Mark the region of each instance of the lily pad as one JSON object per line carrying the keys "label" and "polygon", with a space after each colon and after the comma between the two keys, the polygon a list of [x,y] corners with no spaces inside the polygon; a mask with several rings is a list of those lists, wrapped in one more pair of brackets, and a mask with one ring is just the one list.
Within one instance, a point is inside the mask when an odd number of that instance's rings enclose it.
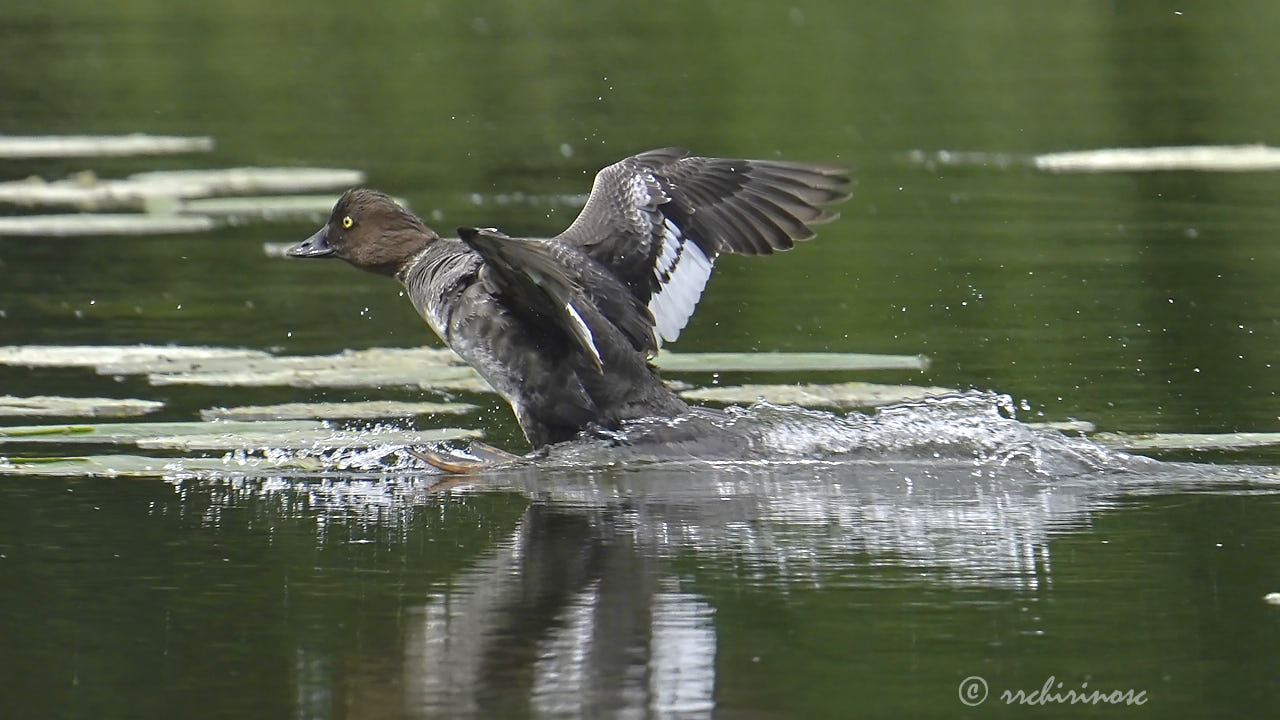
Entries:
{"label": "lily pad", "polygon": [[1109,148],[1026,155],[965,151],[950,151],[926,152],[918,149],[907,154],[910,163],[927,166],[981,166],[1001,169],[1029,166],[1049,173],[1089,173],[1187,171],[1218,172],[1255,172],[1280,170],[1280,149],[1261,144],[1243,145],[1175,146],[1135,148]]}
{"label": "lily pad", "polygon": [[123,213],[96,214],[92,213],[71,213],[50,215],[28,215],[0,217],[0,237],[62,237],[104,235],[172,234],[205,232],[215,228],[215,223],[211,218],[191,215],[183,216]]}
{"label": "lily pad", "polygon": [[1090,439],[1099,444],[1113,449],[1126,450],[1229,450],[1280,445],[1280,433],[1264,432],[1249,432],[1214,434],[1167,433],[1131,434],[1107,432],[1092,435]]}
{"label": "lily pad", "polygon": [[407,369],[399,373],[389,368],[377,373],[356,374],[344,369],[316,370],[281,370],[269,372],[241,372],[162,374],[147,376],[153,385],[193,385],[231,387],[262,387],[266,386],[312,388],[368,388],[401,387],[426,390],[466,392],[492,392],[492,388],[469,368],[439,367],[426,367],[416,370]]}
{"label": "lily pad", "polygon": [[148,379],[154,385],[191,385],[248,387],[265,386],[352,388],[410,387],[425,390],[439,390],[477,392],[492,392],[491,387],[469,366],[455,365],[399,363],[373,367],[355,365],[323,367],[313,366],[289,367],[283,364],[274,368],[267,362],[255,366],[223,371],[203,371],[149,374]]}
{"label": "lily pad", "polygon": [[368,447],[390,444],[410,445],[480,437],[481,431],[461,428],[440,428],[417,430],[383,427],[360,430],[336,429],[323,422],[294,420],[290,421],[243,421],[132,423],[109,423],[94,425],[57,425],[0,427],[0,444],[8,442],[37,443],[94,443],[135,445],[141,448],[184,450],[315,449]]}
{"label": "lily pad", "polygon": [[[190,198],[226,194],[269,193],[283,193],[347,188],[364,182],[365,176],[362,171],[353,169],[298,167],[241,167],[235,168],[200,170],[155,171],[134,174],[128,177],[128,181],[170,188],[180,188],[184,197]],[[336,194],[331,200],[337,201]]]}
{"label": "lily pad", "polygon": [[167,422],[130,422],[18,426],[0,427],[0,443],[15,442],[55,442],[59,443],[80,442],[120,444],[135,444],[139,439],[172,436],[251,433],[281,433],[297,431],[318,431],[333,432],[328,425],[316,421],[296,420],[271,422],[209,422],[189,421]]}
{"label": "lily pad", "polygon": [[[172,361],[166,366],[151,369],[148,379],[154,385],[259,386],[330,387],[349,388],[398,386],[422,389],[479,392],[490,392],[491,388],[452,351],[444,348],[375,348],[321,356],[268,356],[246,360],[218,359],[196,363]],[[120,372],[120,367],[107,367],[99,371]]]}
{"label": "lily pad", "polygon": [[319,168],[243,167],[208,170],[155,171],[135,174],[123,179],[100,179],[90,173],[82,173],[67,179],[52,181],[35,178],[0,183],[0,202],[23,207],[67,207],[85,211],[120,209],[176,211],[178,200],[227,195],[293,193],[345,188],[363,183],[364,174],[358,170]]}
{"label": "lily pad", "polygon": [[0,158],[15,159],[153,155],[213,151],[214,139],[206,136],[161,136],[138,133],[128,135],[106,136],[82,135],[48,136],[0,136]]}
{"label": "lily pad", "polygon": [[[144,346],[108,347],[0,346],[0,364],[39,366],[93,366],[99,373],[112,375],[145,374],[153,385],[333,387],[337,388],[396,387],[469,392],[492,392],[492,387],[448,348],[375,348],[316,356],[275,356],[259,351],[224,348],[193,348]],[[655,362],[669,373],[721,371],[779,372],[846,371],[880,369],[923,370],[929,362],[922,356],[839,353],[672,353],[661,352]],[[724,389],[710,388],[707,400]]]}
{"label": "lily pad", "polygon": [[0,475],[47,475],[65,477],[166,477],[201,472],[215,473],[289,470],[303,472],[313,472],[323,469],[323,463],[316,457],[291,457],[279,458],[251,457],[229,461],[219,458],[165,458],[130,455],[101,455],[97,456],[32,458],[0,458]]}
{"label": "lily pad", "polygon": [[1280,169],[1280,149],[1260,144],[1227,146],[1188,146],[1133,148],[1116,148],[1043,154],[1034,157],[1032,165],[1041,170],[1057,173],[1083,173],[1161,171],[1202,171],[1219,172],[1270,171]]}
{"label": "lily pad", "polygon": [[[453,351],[446,348],[419,347],[411,348],[392,348],[384,347],[359,350],[346,350],[332,355],[288,355],[280,356],[263,354],[244,363],[232,355],[222,358],[211,358],[201,363],[198,369],[213,371],[233,370],[240,366],[255,369],[288,369],[292,370],[353,368],[360,369],[371,369],[387,365],[411,367],[416,366],[445,366],[468,367]],[[183,363],[183,359],[177,357],[167,360],[173,368],[185,371],[191,368]]]}
{"label": "lily pad", "polygon": [[928,358],[918,355],[885,355],[850,353],[793,353],[773,352],[751,353],[681,353],[661,351],[654,361],[662,370],[670,372],[766,372],[892,370],[923,370],[928,368]]}
{"label": "lily pad", "polygon": [[218,420],[280,420],[306,418],[329,419],[359,419],[398,418],[431,414],[461,414],[477,410],[476,406],[463,403],[411,402],[388,401],[358,401],[335,403],[292,403],[262,406],[220,407],[201,410],[201,418],[207,421]]}
{"label": "lily pad", "polygon": [[1028,427],[1044,428],[1055,430],[1066,433],[1093,433],[1096,429],[1096,425],[1090,421],[1070,420],[1064,421],[1034,422],[1026,423]]}
{"label": "lily pad", "polygon": [[218,197],[181,201],[176,208],[178,213],[233,219],[256,218],[272,220],[301,220],[312,219],[318,216],[327,217],[337,199],[332,195],[288,195],[279,196]]}
{"label": "lily pad", "polygon": [[25,346],[0,346],[0,365],[35,367],[78,367],[113,368],[112,374],[143,373],[160,363],[171,362],[199,363],[216,360],[239,361],[255,358],[272,358],[270,354],[262,351],[219,347],[130,345],[120,346],[74,346],[29,345]]}
{"label": "lily pad", "polygon": [[433,428],[421,430],[386,429],[373,431],[324,429],[275,432],[265,430],[199,435],[182,435],[163,437],[140,438],[135,441],[137,447],[145,449],[159,449],[185,451],[200,450],[249,450],[266,449],[289,450],[317,450],[363,448],[390,445],[418,445],[477,438],[484,434],[478,430],[459,428]]}
{"label": "lily pad", "polygon": [[702,388],[680,392],[681,396],[693,400],[746,404],[762,400],[776,404],[789,404],[807,407],[870,407],[919,400],[930,397],[955,394],[957,390],[947,388],[899,385],[888,385],[859,382],[849,382],[827,385],[803,384],[781,385],[749,384],[745,385]]}
{"label": "lily pad", "polygon": [[[233,353],[220,357],[195,355],[188,357],[177,355],[136,362],[132,357],[95,364],[99,373],[111,375],[134,374],[198,376],[247,375],[338,370],[348,370],[352,372],[377,372],[379,367],[466,367],[452,351],[445,349],[421,348],[408,349],[376,348],[362,351],[347,351],[332,355],[281,356],[259,353],[253,356],[238,356]],[[184,384],[161,380],[155,384]],[[185,384],[204,384],[200,381]]]}
{"label": "lily pad", "polygon": [[0,396],[0,416],[60,416],[83,417],[113,417],[142,415],[162,408],[164,403],[152,400],[81,397],[37,396],[20,397],[12,396]]}

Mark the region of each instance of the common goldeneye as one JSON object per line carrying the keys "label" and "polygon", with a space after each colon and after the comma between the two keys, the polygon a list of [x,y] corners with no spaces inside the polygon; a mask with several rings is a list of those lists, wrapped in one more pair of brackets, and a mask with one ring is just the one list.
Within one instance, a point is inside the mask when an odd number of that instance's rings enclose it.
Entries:
{"label": "common goldeneye", "polygon": [[294,258],[338,257],[361,269],[399,279],[416,309],[439,337],[509,401],[529,442],[534,448],[570,439],[591,425],[617,429],[625,419],[683,414],[689,407],[664,385],[650,361],[663,342],[675,342],[696,306],[718,254],[768,255],[814,235],[809,226],[833,220],[839,215],[823,207],[847,199],[850,180],[846,169],[827,165],[691,156],[682,148],[662,148],[627,158],[600,171],[583,210],[568,229],[551,239],[514,238],[490,228],[459,227],[459,239],[443,238],[385,194],[371,189],[350,189],[338,200],[326,225],[287,253]]}

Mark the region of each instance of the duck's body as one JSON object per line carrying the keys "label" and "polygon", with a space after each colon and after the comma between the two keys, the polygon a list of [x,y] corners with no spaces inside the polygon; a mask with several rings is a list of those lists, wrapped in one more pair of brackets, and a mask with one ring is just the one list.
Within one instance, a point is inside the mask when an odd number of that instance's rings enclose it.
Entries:
{"label": "duck's body", "polygon": [[[533,447],[570,439],[591,423],[614,428],[623,420],[654,415],[677,415],[687,406],[666,387],[646,358],[589,302],[574,303],[583,321],[590,329],[605,372],[596,366],[595,355],[572,342],[558,324],[528,307],[512,309],[511,302],[491,278],[483,256],[459,240],[439,240],[422,252],[401,277],[412,303],[438,336],[511,403],[517,418]],[[614,282],[613,293],[623,293],[626,289]]]}
{"label": "duck's body", "polygon": [[440,338],[510,402],[529,441],[535,447],[569,439],[591,425],[615,428],[623,421],[642,417],[679,415],[689,408],[663,384],[650,360],[663,341],[674,341],[691,315],[718,253],[771,254],[813,234],[807,226],[835,218],[820,206],[847,198],[848,179],[843,169],[817,165],[695,157],[671,147],[628,158],[599,172],[584,211],[566,231],[550,240],[516,239],[488,229],[460,228],[460,239],[442,239],[383,193],[359,189],[344,193],[325,227],[289,252],[296,257],[337,256],[363,269],[394,276],[403,283],[414,306]]}

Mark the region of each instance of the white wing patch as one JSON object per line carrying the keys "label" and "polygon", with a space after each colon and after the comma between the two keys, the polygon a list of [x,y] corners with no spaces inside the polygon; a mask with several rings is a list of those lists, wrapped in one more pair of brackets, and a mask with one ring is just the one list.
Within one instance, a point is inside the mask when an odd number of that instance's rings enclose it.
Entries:
{"label": "white wing patch", "polygon": [[651,297],[648,307],[655,320],[655,337],[659,346],[665,341],[674,342],[686,325],[696,306],[711,273],[713,258],[709,258],[693,241],[687,239],[677,225],[666,217],[662,230],[661,245],[654,269],[660,287]]}
{"label": "white wing patch", "polygon": [[583,319],[572,303],[566,303],[565,308],[574,324],[579,339],[582,343],[590,352],[598,369],[602,370],[603,366],[602,359],[598,349],[595,344],[593,335],[588,325]]}

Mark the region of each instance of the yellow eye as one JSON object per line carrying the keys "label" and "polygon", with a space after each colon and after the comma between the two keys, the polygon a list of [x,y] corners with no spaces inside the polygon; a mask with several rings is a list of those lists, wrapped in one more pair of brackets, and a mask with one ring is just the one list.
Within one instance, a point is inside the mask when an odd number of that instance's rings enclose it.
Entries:
{"label": "yellow eye", "polygon": [[345,216],[342,220],[342,224],[345,229],[349,229],[354,225],[352,218],[349,216]]}

